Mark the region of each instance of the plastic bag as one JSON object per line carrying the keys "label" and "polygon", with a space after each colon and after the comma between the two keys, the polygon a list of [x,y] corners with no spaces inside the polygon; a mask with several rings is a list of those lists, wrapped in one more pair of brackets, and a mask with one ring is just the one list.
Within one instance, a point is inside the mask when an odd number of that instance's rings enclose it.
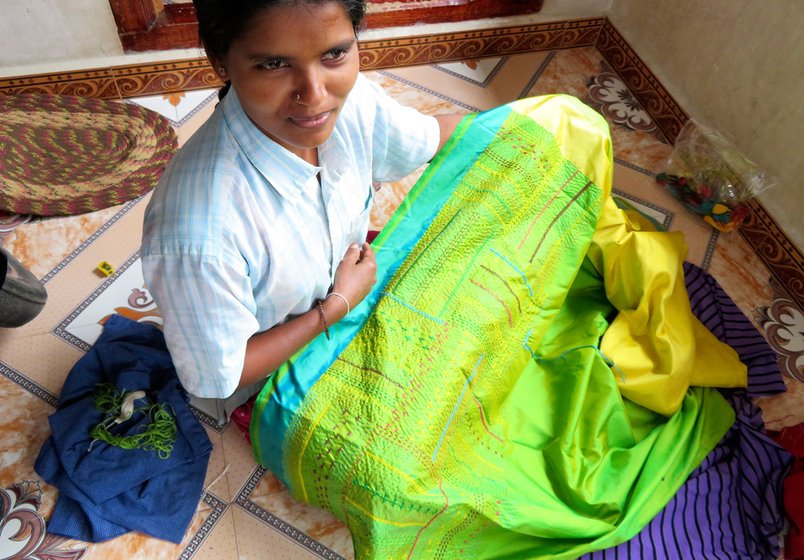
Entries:
{"label": "plastic bag", "polygon": [[691,211],[702,216],[709,225],[722,232],[729,232],[739,226],[750,213],[746,202],[771,186],[764,171],[746,157],[735,147],[718,133],[691,119],[683,128],[677,139],[674,149],[667,163],[666,171],[658,174],[656,180]]}

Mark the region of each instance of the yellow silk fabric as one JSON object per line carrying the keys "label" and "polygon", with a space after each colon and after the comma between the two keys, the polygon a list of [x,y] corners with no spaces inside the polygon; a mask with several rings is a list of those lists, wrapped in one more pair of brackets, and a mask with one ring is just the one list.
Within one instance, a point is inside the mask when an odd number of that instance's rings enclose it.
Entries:
{"label": "yellow silk fabric", "polygon": [[670,415],[678,409],[690,385],[706,387],[744,387],[747,382],[747,370],[733,349],[718,340],[692,313],[685,285],[682,264],[688,250],[682,232],[656,232],[651,223],[635,212],[623,212],[609,197],[606,201],[588,255],[605,280],[606,296],[619,312],[602,338],[601,351],[616,364],[623,375],[618,381],[622,395],[634,402],[662,414]]}
{"label": "yellow silk fabric", "polygon": [[[610,197],[612,186],[611,146],[606,121],[602,118],[591,118],[585,107],[562,104],[561,110],[549,111],[549,104],[561,104],[561,97],[547,96],[521,100],[512,104],[513,110],[532,115],[536,108],[541,108],[539,124],[555,136],[565,158],[571,162],[603,191],[606,202],[588,255],[604,279],[607,298],[620,311],[602,339],[601,350],[620,369],[617,373],[622,395],[636,403],[667,416],[678,410],[689,386],[718,387],[744,387],[747,382],[747,371],[734,350],[719,341],[693,316],[685,287],[682,265],[688,251],[682,232],[657,232],[649,221],[637,213],[620,210]],[[578,134],[578,127],[587,127],[604,133]],[[603,149],[597,144],[602,141],[607,144]],[[602,154],[594,159],[588,154]]]}
{"label": "yellow silk fabric", "polygon": [[513,110],[527,116],[538,115],[538,124],[554,136],[563,156],[602,191],[604,198],[610,198],[612,186],[612,149],[608,125],[602,116],[581,103],[568,103],[566,97],[561,95],[552,95],[522,99],[509,104]]}

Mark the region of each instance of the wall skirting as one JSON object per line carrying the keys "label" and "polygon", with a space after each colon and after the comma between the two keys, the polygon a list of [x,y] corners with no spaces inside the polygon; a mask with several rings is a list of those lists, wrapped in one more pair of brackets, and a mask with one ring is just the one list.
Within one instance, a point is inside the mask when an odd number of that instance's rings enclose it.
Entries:
{"label": "wall skirting", "polygon": [[[595,45],[605,20],[601,18],[589,19],[433,35],[415,36],[395,39],[364,41],[360,43],[361,68],[368,70],[533,52]],[[0,79],[0,93],[49,93],[109,99],[143,96],[214,87],[222,85],[204,57],[164,63],[149,63],[102,68],[65,73],[38,74]]]}

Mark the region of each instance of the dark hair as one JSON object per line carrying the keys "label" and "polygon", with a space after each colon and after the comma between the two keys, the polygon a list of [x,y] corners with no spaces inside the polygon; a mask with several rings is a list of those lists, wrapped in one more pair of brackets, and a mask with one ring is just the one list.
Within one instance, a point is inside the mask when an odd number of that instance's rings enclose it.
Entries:
{"label": "dark hair", "polygon": [[244,30],[253,17],[263,10],[280,6],[290,6],[302,4],[320,4],[328,2],[337,2],[343,6],[351,20],[357,34],[366,10],[366,0],[193,0],[197,16],[199,36],[203,46],[209,56],[213,58],[222,58],[228,51],[232,43]]}

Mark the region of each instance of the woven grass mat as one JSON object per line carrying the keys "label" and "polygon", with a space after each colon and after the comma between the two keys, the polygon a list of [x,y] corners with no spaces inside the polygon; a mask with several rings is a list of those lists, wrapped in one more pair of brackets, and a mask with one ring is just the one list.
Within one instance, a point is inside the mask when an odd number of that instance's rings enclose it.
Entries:
{"label": "woven grass mat", "polygon": [[0,211],[47,216],[80,214],[105,208],[131,200],[153,189],[177,146],[177,137],[168,120],[156,113],[138,105],[78,97],[43,94],[0,95]]}

